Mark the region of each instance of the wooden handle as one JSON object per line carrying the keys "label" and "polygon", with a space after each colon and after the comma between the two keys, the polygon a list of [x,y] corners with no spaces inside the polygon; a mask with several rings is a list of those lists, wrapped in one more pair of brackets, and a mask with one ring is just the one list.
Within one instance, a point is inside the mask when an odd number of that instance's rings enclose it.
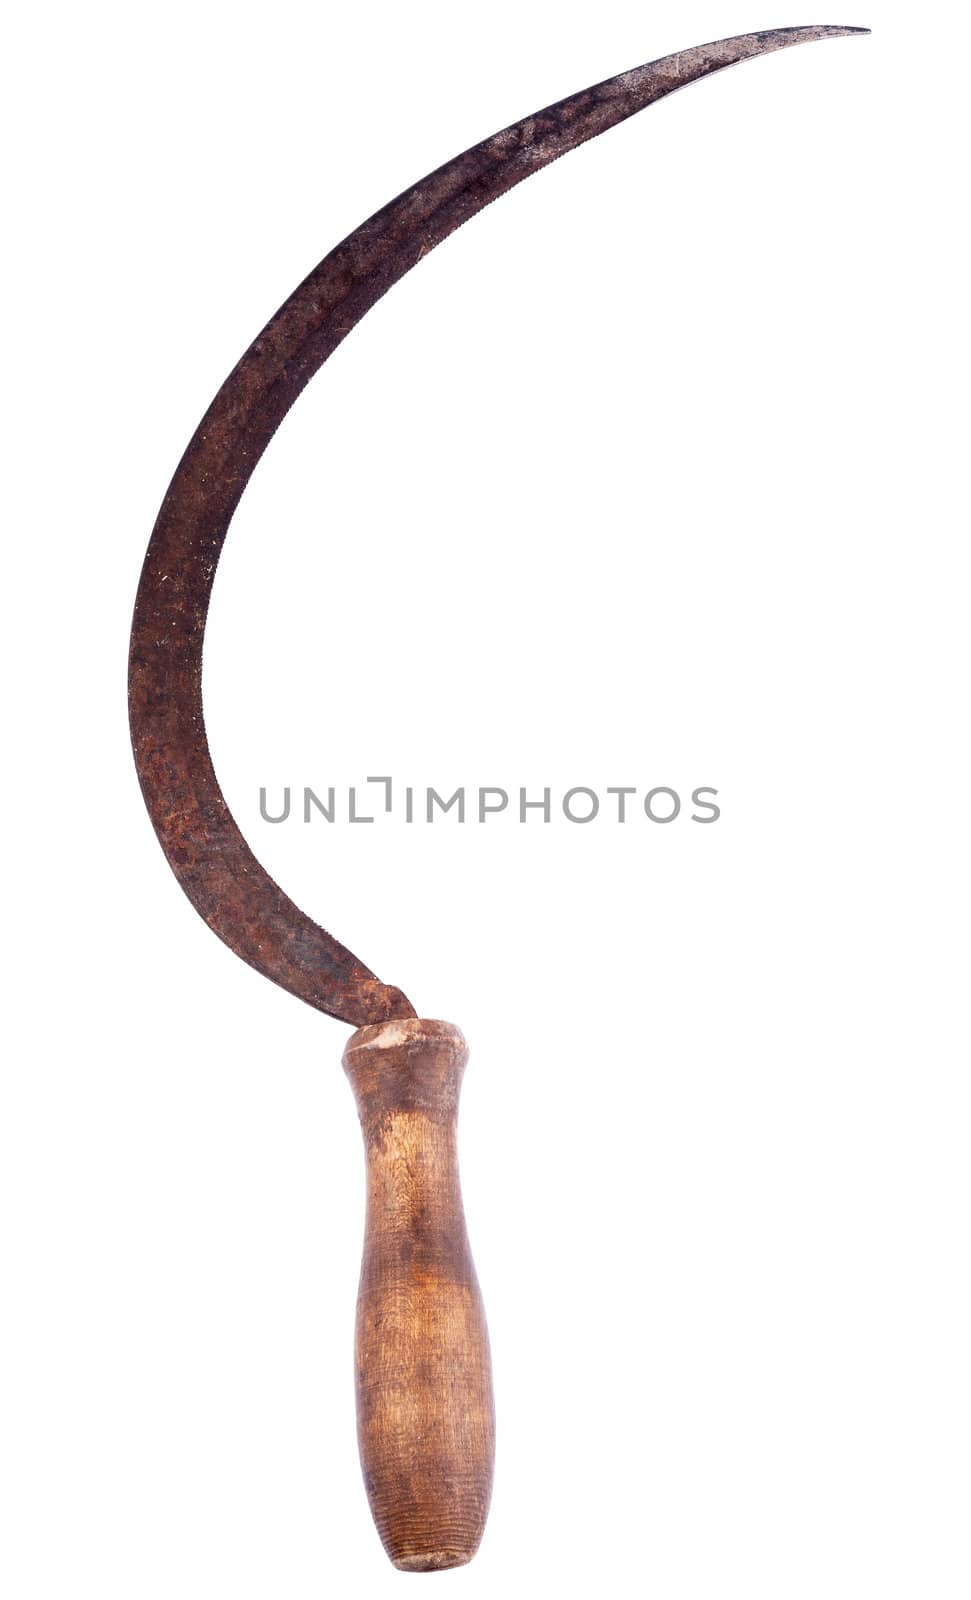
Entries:
{"label": "wooden handle", "polygon": [[437,1570],[468,1563],[479,1545],[489,1507],[494,1460],[494,1416],[487,1326],[465,1227],[457,1164],[456,1129],[459,1089],[468,1051],[462,1033],[448,1023],[413,1018],[362,1027],[349,1040],[342,1060],[356,1097],[364,1138],[367,1167],[367,1216],[356,1325],[356,1377],[359,1450],[369,1502],[380,1537],[394,1566],[411,1571]]}

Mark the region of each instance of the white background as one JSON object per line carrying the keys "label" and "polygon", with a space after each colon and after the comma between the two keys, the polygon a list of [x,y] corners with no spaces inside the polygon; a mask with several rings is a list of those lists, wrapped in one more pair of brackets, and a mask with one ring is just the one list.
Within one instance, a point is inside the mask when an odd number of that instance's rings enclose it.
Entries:
{"label": "white background", "polygon": [[[875,34],[775,55],[688,89],[534,178],[451,239],[377,307],[304,396],[273,443],[241,507],[217,582],[207,649],[207,714],[218,774],[254,849],[295,898],[429,1015],[458,1021],[472,1044],[460,1127],[466,1208],[492,1329],[500,1436],[493,1513],[476,1562],[432,1581],[455,1596],[614,1593],[672,1600],[966,1597],[971,1589],[967,922],[966,17],[958,6],[880,4],[836,16],[711,4],[225,4],[43,6],[7,24],[7,515],[5,519],[7,1053],[3,1076],[0,1589],[11,1600],[373,1596],[403,1588],[373,1534],[356,1460],[350,1347],[364,1205],[359,1130],[339,1062],[346,1031],[260,979],[214,940],[179,892],[154,841],[130,764],[124,704],[127,627],[144,547],[169,475],[208,400],[260,325],[326,249],[409,182],[503,124],[606,74],[715,36],[798,21],[871,23]],[[374,772],[422,785],[718,787],[719,824],[473,825],[265,826],[257,786],[348,785]]]}

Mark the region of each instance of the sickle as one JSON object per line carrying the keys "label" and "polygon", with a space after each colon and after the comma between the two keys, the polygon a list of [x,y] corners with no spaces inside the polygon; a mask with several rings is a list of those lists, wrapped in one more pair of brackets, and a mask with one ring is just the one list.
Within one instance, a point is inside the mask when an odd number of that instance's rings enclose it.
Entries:
{"label": "sickle", "polygon": [[[684,85],[745,59],[816,39],[866,33],[862,28],[812,26],[753,33],[683,51],[597,84],[512,125],[442,166],[367,220],[324,258],[264,328],[224,383],[191,440],[164,499],[147,552],[136,597],[130,656],[130,718],[135,759],[144,799],[167,859],[185,892],[211,928],[246,962],[309,1004],[358,1028],[344,1056],[357,1095],[369,1161],[369,1204],[358,1328],[358,1429],[372,1510],[393,1561],[412,1570],[455,1565],[474,1554],[484,1522],[491,1484],[492,1407],[485,1328],[462,1218],[454,1151],[454,1105],[466,1050],[457,1028],[417,1020],[412,1004],[301,911],[258,864],[229,811],[215,776],[204,727],[201,684],[204,630],[216,566],[234,510],[271,437],[306,384],[371,306],[432,248],[497,197],[560,156]],[[396,1188],[395,1172],[417,1154],[428,1173],[422,1195]],[[406,1262],[400,1249],[403,1218],[419,1242]],[[436,1360],[448,1377],[428,1378]]]}

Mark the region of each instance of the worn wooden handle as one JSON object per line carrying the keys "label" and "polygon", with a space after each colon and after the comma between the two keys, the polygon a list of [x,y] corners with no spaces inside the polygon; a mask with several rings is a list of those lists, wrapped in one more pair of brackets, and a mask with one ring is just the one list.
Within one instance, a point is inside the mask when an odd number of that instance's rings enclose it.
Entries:
{"label": "worn wooden handle", "polygon": [[367,1166],[367,1216],[356,1325],[356,1375],[359,1449],[369,1502],[383,1544],[395,1566],[410,1571],[438,1570],[469,1562],[479,1545],[489,1507],[494,1460],[494,1416],[487,1325],[465,1228],[456,1151],[457,1107],[467,1048],[462,1032],[448,1023],[413,1018],[362,1027],[348,1040],[343,1063],[356,1097],[364,1138]]}

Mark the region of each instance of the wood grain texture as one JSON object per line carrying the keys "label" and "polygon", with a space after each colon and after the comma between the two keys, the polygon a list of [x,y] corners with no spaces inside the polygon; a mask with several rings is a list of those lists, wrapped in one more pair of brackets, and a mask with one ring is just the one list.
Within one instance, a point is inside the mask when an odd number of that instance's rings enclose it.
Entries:
{"label": "wood grain texture", "polygon": [[494,1455],[494,1415],[488,1338],[484,1310],[467,1238],[458,1174],[456,1131],[459,1092],[468,1050],[460,1030],[444,1022],[410,1018],[360,1028],[347,1043],[343,1063],[357,1099],[367,1161],[367,1217],[356,1326],[356,1372],[359,1448],[369,1502],[383,1545],[396,1568],[426,1572],[465,1564],[478,1549],[490,1502]]}

